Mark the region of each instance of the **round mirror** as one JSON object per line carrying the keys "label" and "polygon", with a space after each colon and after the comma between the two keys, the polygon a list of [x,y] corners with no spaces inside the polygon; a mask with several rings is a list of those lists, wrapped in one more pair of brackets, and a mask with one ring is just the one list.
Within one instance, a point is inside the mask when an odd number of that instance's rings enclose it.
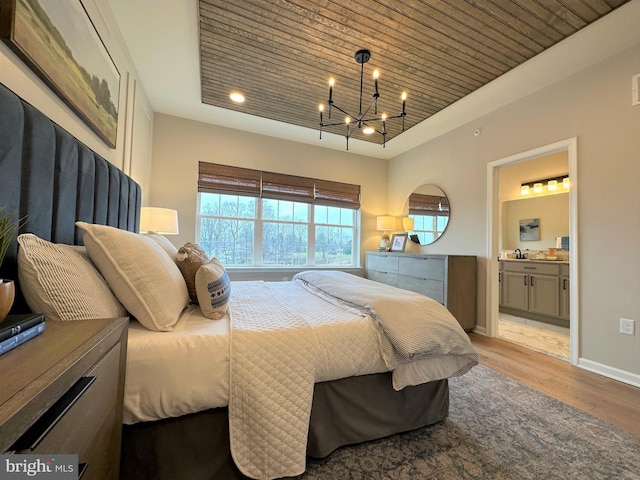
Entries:
{"label": "round mirror", "polygon": [[[414,190],[406,201],[403,212],[403,223],[406,222],[405,230],[408,232],[410,240],[421,245],[427,245],[433,243],[443,234],[447,227],[449,221],[450,211],[450,205],[447,197],[443,190],[434,185],[422,185]],[[406,218],[413,219],[407,221]]]}

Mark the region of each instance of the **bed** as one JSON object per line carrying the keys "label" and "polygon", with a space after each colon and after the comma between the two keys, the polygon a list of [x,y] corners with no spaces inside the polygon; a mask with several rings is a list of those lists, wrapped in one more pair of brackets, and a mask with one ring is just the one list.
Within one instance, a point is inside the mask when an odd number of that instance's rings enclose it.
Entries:
{"label": "bed", "polygon": [[[107,316],[128,311],[132,316],[129,331],[121,469],[121,479],[134,478],[276,478],[302,474],[306,456],[325,457],[339,447],[410,430],[443,420],[449,412],[447,377],[462,374],[478,362],[465,333],[443,306],[425,297],[339,272],[304,271],[291,282],[229,282],[230,294],[222,309],[212,303],[213,317],[205,317],[203,306],[189,304],[189,293],[170,246],[163,237],[139,235],[140,186],[0,84],[0,203],[17,216],[30,215],[19,244],[12,245],[0,275],[19,279],[15,311],[51,307],[34,300],[44,288],[28,276],[28,252],[35,248],[55,272],[81,267],[85,281],[73,288],[78,295],[84,291],[86,299],[69,314]],[[433,329],[447,331],[447,341],[436,340],[422,322],[425,310],[436,320]],[[225,268],[214,265],[208,273],[223,279]],[[410,308],[397,316],[399,298]]]}

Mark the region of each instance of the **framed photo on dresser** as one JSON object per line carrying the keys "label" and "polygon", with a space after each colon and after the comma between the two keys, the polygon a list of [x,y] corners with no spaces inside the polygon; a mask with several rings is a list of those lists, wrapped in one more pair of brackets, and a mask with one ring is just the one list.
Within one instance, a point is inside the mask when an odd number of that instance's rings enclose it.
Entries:
{"label": "framed photo on dresser", "polygon": [[391,242],[390,251],[395,252],[404,252],[406,245],[408,237],[407,232],[402,234],[393,234]]}

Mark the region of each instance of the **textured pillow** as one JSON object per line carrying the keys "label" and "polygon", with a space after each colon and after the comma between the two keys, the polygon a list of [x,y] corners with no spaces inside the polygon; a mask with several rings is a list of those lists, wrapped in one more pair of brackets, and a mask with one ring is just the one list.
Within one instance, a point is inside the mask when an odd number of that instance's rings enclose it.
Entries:
{"label": "textured pillow", "polygon": [[146,233],[141,235],[145,236],[144,237],[152,239],[156,243],[173,259],[175,259],[178,249],[164,236],[160,234],[154,233]]}
{"label": "textured pillow", "polygon": [[18,265],[18,275],[21,288],[28,306],[33,312],[42,313],[48,319],[65,321],[101,318],[113,318],[126,316],[127,312],[114,295],[101,275],[90,260],[84,247],[54,244],[29,233],[20,235],[17,239],[19,246],[17,257]]}
{"label": "textured pillow", "polygon": [[195,282],[195,276],[198,269],[209,261],[209,259],[206,253],[199,245],[188,242],[178,250],[175,259],[176,263],[184,278],[187,286],[190,298],[192,303],[198,304]]}
{"label": "textured pillow", "polygon": [[230,280],[223,266],[217,259],[213,258],[206,264],[201,266],[196,273],[195,279],[197,295],[202,313],[207,317],[211,319],[219,319],[226,313],[231,291]]}
{"label": "textured pillow", "polygon": [[83,239],[90,257],[124,307],[147,329],[158,331],[171,331],[177,322],[180,314],[189,301],[186,285],[182,276],[173,259],[154,241],[148,237],[109,226],[88,224],[84,222],[75,222],[84,233]]}

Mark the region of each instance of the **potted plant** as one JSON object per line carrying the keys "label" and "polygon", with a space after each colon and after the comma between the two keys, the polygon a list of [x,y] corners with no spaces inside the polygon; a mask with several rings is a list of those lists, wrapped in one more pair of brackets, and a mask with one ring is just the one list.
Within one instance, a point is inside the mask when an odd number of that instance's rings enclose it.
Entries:
{"label": "potted plant", "polygon": [[[0,266],[1,266],[10,244],[20,229],[26,222],[26,217],[13,221],[11,216],[4,206],[0,206]],[[0,323],[5,319],[13,303],[15,296],[15,288],[13,280],[4,279],[0,278]]]}

